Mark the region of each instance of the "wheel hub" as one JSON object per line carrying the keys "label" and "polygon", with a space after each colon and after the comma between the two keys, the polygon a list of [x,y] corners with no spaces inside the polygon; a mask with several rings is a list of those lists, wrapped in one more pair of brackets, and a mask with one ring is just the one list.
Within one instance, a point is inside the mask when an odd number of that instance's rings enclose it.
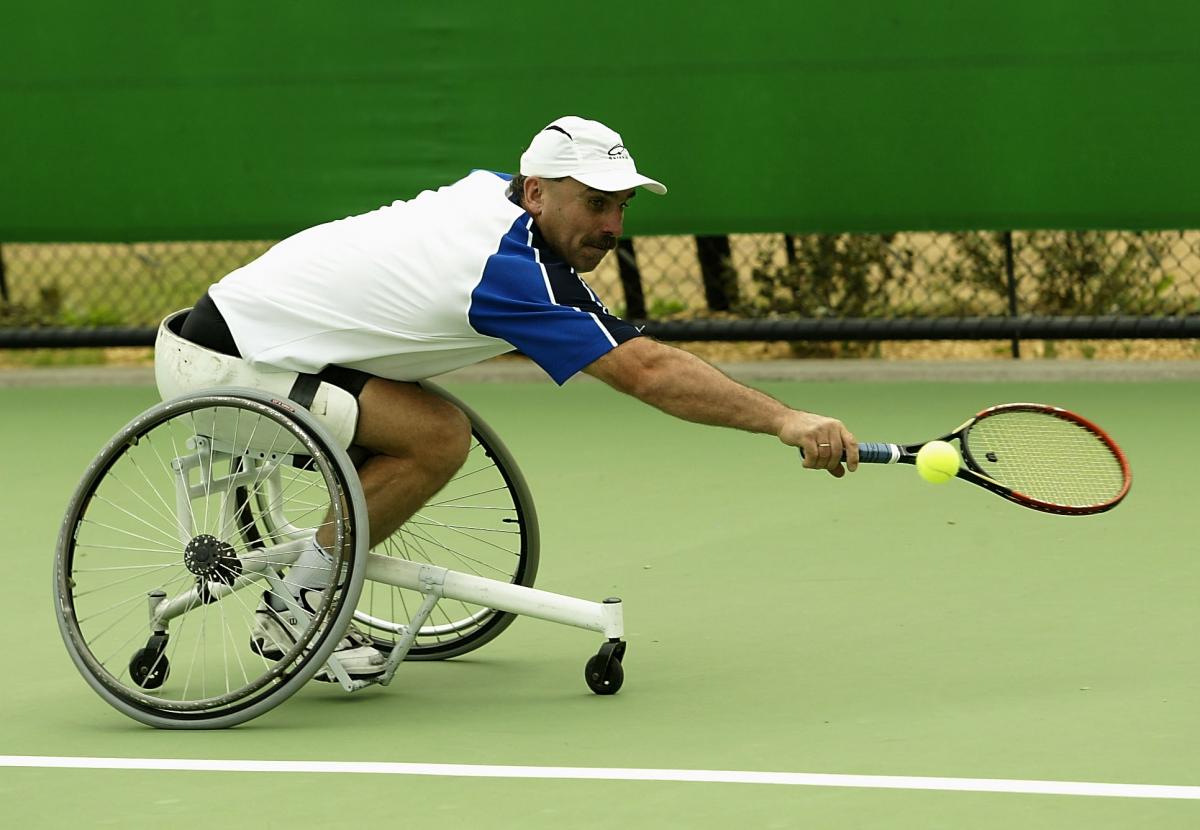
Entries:
{"label": "wheel hub", "polygon": [[231,584],[233,580],[241,571],[241,563],[234,554],[232,546],[209,534],[199,534],[189,541],[184,551],[184,563],[190,572],[199,577]]}

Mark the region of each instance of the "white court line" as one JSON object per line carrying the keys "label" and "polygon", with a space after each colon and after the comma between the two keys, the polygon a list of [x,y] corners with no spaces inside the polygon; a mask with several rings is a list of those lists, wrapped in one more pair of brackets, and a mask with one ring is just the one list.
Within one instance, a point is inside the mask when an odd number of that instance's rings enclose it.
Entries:
{"label": "white court line", "polygon": [[0,767],[55,768],[121,770],[371,774],[501,778],[648,781],[756,784],[908,790],[921,790],[1104,797],[1200,800],[1200,786],[1186,786],[1031,780],[987,779],[717,770],[563,767],[365,762],[177,759],[28,756],[0,756]]}

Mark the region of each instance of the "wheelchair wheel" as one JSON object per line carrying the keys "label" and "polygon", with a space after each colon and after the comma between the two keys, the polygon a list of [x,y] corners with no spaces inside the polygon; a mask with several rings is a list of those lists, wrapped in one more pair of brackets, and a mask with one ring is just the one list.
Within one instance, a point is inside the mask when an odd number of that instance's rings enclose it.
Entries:
{"label": "wheelchair wheel", "polygon": [[[87,682],[111,705],[140,722],[163,728],[218,728],[242,723],[280,704],[325,665],[353,615],[365,571],[368,538],[365,505],[352,463],[326,431],[305,410],[252,389],[222,389],[175,399],[149,409],[118,432],[89,466],[69,503],[57,545],[54,580],[57,620],[69,653]],[[295,615],[294,642],[283,645],[281,659],[269,659],[249,648],[256,607],[269,596],[290,598],[285,566],[294,561],[301,544],[323,522],[334,528],[333,561],[338,576],[324,592],[313,616]],[[269,504],[278,532],[265,539],[246,507],[248,501]]]}
{"label": "wheelchair wheel", "polygon": [[[511,453],[484,420],[463,402],[434,383],[424,382],[421,386],[455,404],[466,413],[472,425],[473,439],[468,459],[457,475],[423,508],[389,538],[375,547],[374,552],[526,586],[534,584],[539,560],[538,522],[531,493]],[[513,621],[515,615],[443,597],[422,627],[406,660],[438,660],[465,654],[491,641]],[[390,650],[421,601],[419,593],[369,581],[364,584],[355,618],[384,653]]]}

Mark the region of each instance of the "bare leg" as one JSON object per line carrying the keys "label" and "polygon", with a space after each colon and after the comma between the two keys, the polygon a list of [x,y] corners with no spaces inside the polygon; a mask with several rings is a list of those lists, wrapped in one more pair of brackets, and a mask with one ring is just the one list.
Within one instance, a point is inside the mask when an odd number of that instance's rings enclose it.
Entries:
{"label": "bare leg", "polygon": [[[388,537],[444,486],[465,461],[470,445],[470,424],[464,413],[453,405],[413,384],[372,378],[359,397],[360,411],[355,443],[375,453],[358,471],[367,506],[372,547]],[[318,542],[327,547],[332,546],[332,529],[325,525],[317,534]]]}

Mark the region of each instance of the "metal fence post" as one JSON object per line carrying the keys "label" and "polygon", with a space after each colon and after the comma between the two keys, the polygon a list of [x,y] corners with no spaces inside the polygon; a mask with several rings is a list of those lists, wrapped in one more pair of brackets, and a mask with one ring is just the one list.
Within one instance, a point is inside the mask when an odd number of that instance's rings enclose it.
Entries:
{"label": "metal fence post", "polygon": [[731,268],[731,243],[728,235],[694,236],[707,307],[711,311],[731,311],[738,303],[738,287],[735,274]]}
{"label": "metal fence post", "polygon": [[641,320],[646,318],[646,309],[641,275],[632,239],[628,237],[620,237],[617,243],[616,253],[619,277],[623,290],[625,301],[625,317],[629,319]]}
{"label": "metal fence post", "polygon": [[[1005,263],[1008,298],[1008,316],[1015,322],[1017,315],[1017,303],[1015,273],[1015,260],[1013,246],[1013,236],[1012,231],[1005,231],[1003,237],[1005,252]],[[1011,351],[1013,359],[1020,359],[1020,341],[1018,333],[1014,330],[1011,340]]]}

